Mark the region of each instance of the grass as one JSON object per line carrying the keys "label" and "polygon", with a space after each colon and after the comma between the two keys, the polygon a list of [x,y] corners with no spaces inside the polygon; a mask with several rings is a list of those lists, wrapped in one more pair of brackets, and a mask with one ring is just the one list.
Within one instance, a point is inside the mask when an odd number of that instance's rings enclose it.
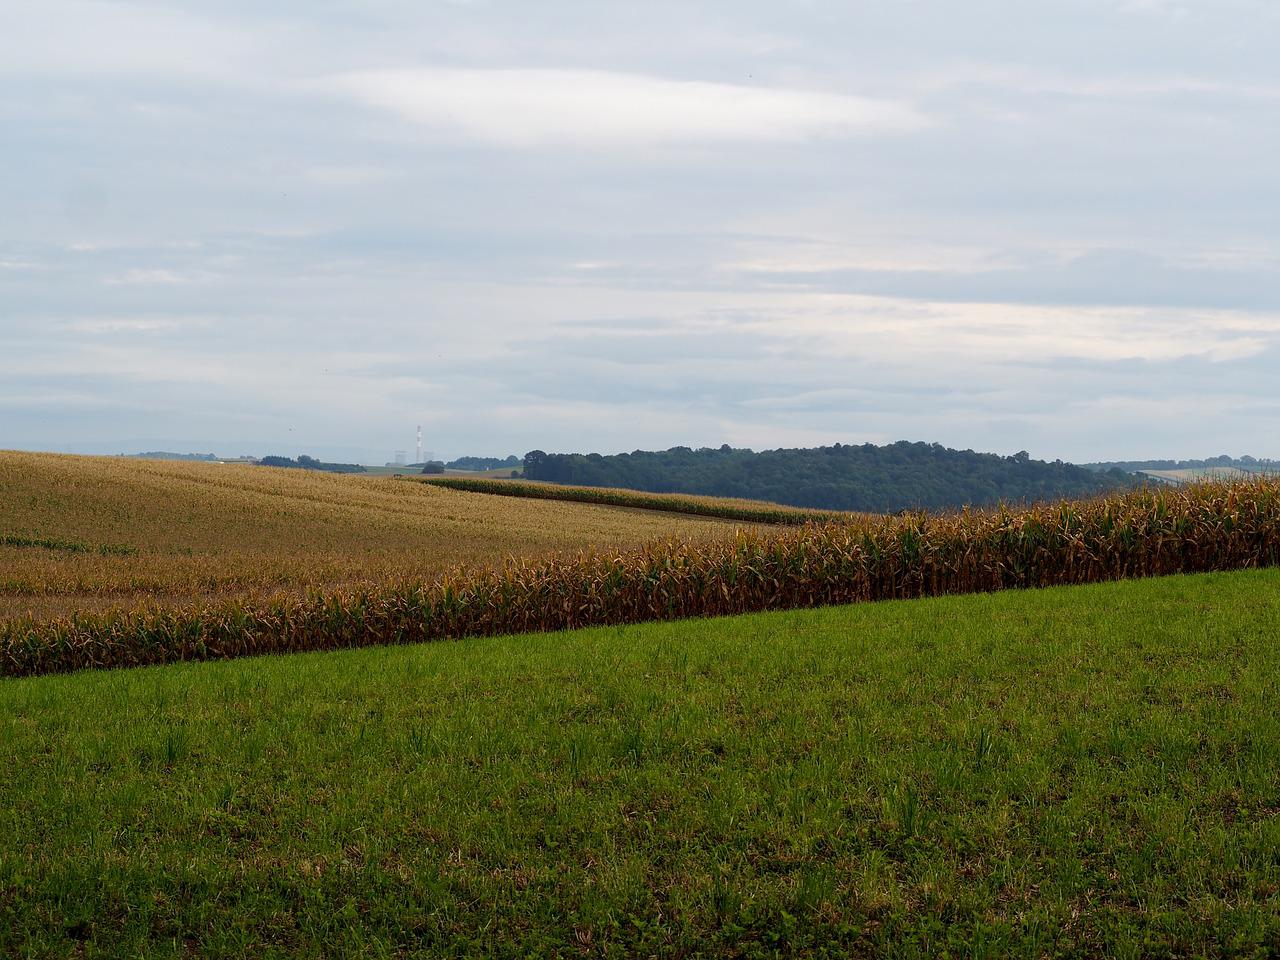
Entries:
{"label": "grass", "polygon": [[731,534],[738,524],[566,503],[503,500],[378,478],[234,465],[0,452],[0,620],[28,614],[43,617],[142,605],[177,607],[219,599],[259,598],[271,594],[431,579],[461,566],[488,568],[511,556],[529,557],[588,547],[621,547],[673,536],[700,540]]}
{"label": "grass", "polygon": [[411,646],[0,681],[0,954],[30,956],[402,956],[407,955],[564,956],[1274,956],[1280,944],[1280,737],[1273,695],[1280,678],[1280,571],[1262,570]]}
{"label": "grass", "polygon": [[488,470],[476,471],[448,469],[445,475],[452,476],[478,478],[505,479],[511,478],[513,473],[518,477],[523,475],[523,464],[512,467],[501,467]]}

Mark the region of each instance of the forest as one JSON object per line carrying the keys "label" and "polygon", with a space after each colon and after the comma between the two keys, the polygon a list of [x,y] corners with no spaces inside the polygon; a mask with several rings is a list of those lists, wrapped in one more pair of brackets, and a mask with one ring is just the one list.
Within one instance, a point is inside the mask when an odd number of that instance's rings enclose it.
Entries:
{"label": "forest", "polygon": [[1031,459],[1025,450],[1009,456],[946,448],[938,444],[902,441],[886,445],[865,444],[759,451],[729,447],[693,449],[681,446],[658,452],[637,451],[615,455],[528,453],[524,459],[524,478],[568,484],[764,500],[801,507],[874,512],[1036,502],[1093,495],[1132,487],[1139,481],[1119,470],[1094,471],[1060,461],[1049,462]]}

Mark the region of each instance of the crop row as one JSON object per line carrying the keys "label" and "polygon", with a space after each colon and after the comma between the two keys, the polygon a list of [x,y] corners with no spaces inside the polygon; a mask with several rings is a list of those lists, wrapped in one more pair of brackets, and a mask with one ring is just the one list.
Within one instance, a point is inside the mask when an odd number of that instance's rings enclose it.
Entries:
{"label": "crop row", "polygon": [[1257,479],[1234,483],[1136,491],[1107,498],[1013,510],[969,511],[940,517],[921,514],[852,523],[833,523],[762,533],[743,530],[731,539],[705,543],[665,542],[634,551],[508,563],[504,569],[421,584],[280,601],[260,607],[233,604],[201,611],[131,612],[46,621],[14,621],[0,627],[0,673],[15,675],[443,639],[902,598],[1275,565],[1280,559],[1280,479]]}
{"label": "crop row", "polygon": [[833,511],[806,509],[762,502],[680,494],[664,494],[612,488],[581,487],[513,480],[460,477],[431,477],[413,480],[434,486],[461,491],[530,499],[553,500],[653,510],[761,524],[798,526],[850,519],[858,515]]}
{"label": "crop row", "polygon": [[136,549],[125,545],[101,544],[95,546],[80,542],[54,538],[8,534],[0,534],[0,546],[24,548],[39,548],[57,552],[78,553],[94,553],[104,556],[126,556],[136,554]]}

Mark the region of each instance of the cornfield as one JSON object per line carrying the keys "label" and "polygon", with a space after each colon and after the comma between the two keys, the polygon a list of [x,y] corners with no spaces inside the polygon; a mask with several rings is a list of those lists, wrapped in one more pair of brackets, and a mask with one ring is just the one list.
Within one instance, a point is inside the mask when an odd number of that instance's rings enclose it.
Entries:
{"label": "cornfield", "polygon": [[136,549],[128,546],[105,544],[93,546],[80,542],[44,537],[7,534],[0,536],[0,546],[27,548],[39,548],[56,552],[77,553],[96,553],[103,556],[130,556],[136,553]]}
{"label": "cornfield", "polygon": [[563,501],[654,510],[752,523],[776,525],[800,525],[852,519],[868,515],[800,508],[758,501],[676,494],[663,494],[614,488],[582,487],[514,480],[461,477],[409,478],[433,486],[460,491],[529,499]]}
{"label": "cornfield", "polygon": [[553,552],[574,554],[591,544],[617,551],[659,539],[722,539],[733,535],[740,522],[649,511],[626,511],[580,504],[484,497],[381,477],[330,474],[249,466],[8,452],[0,451],[0,621],[24,617],[37,619],[148,606],[200,608],[233,602],[259,609],[278,594],[304,598],[309,592],[385,588],[393,581],[422,584],[460,569],[498,569],[509,556],[543,557]]}
{"label": "cornfield", "polygon": [[742,530],[732,539],[701,543],[673,540],[630,551],[594,552],[542,561],[512,560],[502,569],[442,578],[429,584],[331,593],[259,606],[232,604],[196,611],[127,612],[0,625],[0,674],[18,675],[443,639],[858,602],[1275,565],[1280,558],[1280,479],[1262,479],[1164,489],[1145,489],[1108,498],[1012,510],[968,511],[939,517],[923,514],[807,526],[763,533]]}

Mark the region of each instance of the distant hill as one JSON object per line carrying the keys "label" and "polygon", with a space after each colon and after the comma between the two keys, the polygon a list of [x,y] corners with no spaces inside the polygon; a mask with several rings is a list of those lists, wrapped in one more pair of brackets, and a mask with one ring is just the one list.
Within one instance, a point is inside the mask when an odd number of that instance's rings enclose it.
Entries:
{"label": "distant hill", "polygon": [[307,455],[300,455],[296,460],[281,456],[268,456],[261,458],[258,462],[260,466],[304,469],[335,473],[365,473],[367,468],[359,464],[339,463],[329,463],[320,461]]}
{"label": "distant hill", "polygon": [[1247,455],[1236,457],[1224,454],[1212,458],[1183,460],[1166,459],[1131,461],[1119,461],[1088,463],[1080,465],[1087,469],[1099,472],[1118,469],[1128,473],[1159,471],[1210,470],[1217,468],[1226,468],[1251,472],[1280,473],[1280,461],[1269,459],[1260,459]]}
{"label": "distant hill", "polygon": [[181,453],[162,451],[149,451],[135,454],[123,454],[119,456],[143,459],[178,461],[192,461],[213,462],[219,459],[215,454]]}
{"label": "distant hill", "polygon": [[659,452],[636,451],[627,455],[551,454],[534,450],[524,457],[524,476],[528,479],[580,485],[764,500],[801,507],[876,512],[918,508],[941,509],[1088,496],[1133,486],[1139,481],[1121,470],[1096,471],[1065,463],[1032,460],[1025,451],[1009,456],[950,449],[937,444],[902,442],[881,446],[871,444],[760,451],[728,447],[694,449],[679,447]]}
{"label": "distant hill", "polygon": [[515,468],[521,465],[520,459],[513,454],[505,458],[468,456],[460,457],[445,464],[446,468],[453,470],[486,471]]}

